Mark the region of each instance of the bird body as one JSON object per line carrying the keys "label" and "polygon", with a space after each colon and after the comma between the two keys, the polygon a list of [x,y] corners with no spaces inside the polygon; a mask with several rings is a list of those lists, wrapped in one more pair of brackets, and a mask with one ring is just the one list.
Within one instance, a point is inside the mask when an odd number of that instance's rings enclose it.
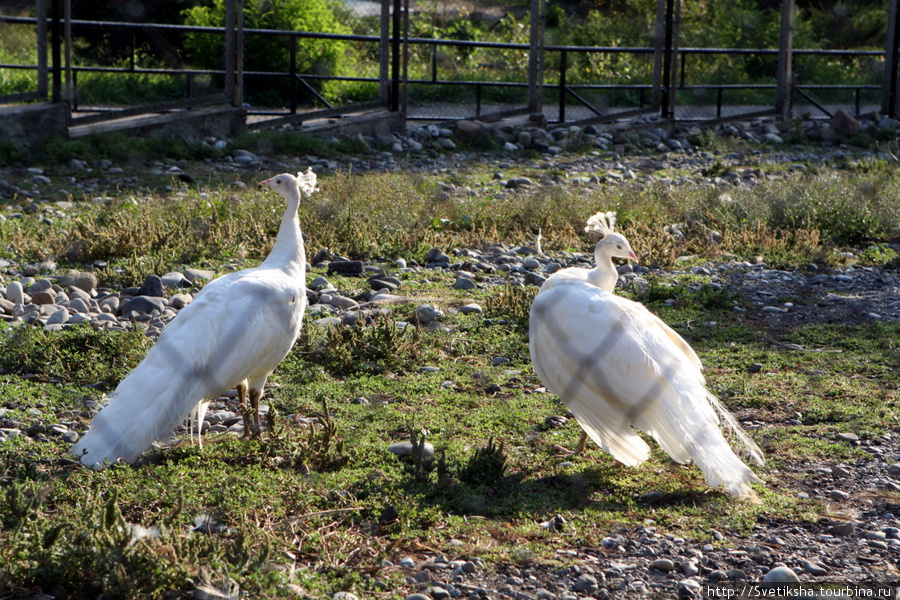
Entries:
{"label": "bird body", "polygon": [[734,452],[719,427],[723,420],[754,461],[762,465],[762,454],[712,393],[707,390],[700,360],[687,341],[641,304],[615,295],[611,289],[601,287],[596,282],[608,283],[611,277],[596,271],[613,269],[611,255],[637,259],[621,234],[607,234],[596,250],[598,266],[594,269],[570,268],[558,271],[543,284],[531,307],[529,336],[532,366],[545,385],[567,405],[590,438],[622,463],[633,467],[649,458],[650,448],[634,428],[652,436],[677,463],[695,462],[713,488],[722,488],[736,497],[754,496],[749,483],[759,479]]}
{"label": "bird body", "polygon": [[[121,458],[131,463],[156,440],[166,435],[193,412],[202,418],[205,402],[246,380],[257,403],[268,377],[290,350],[298,336],[307,302],[305,291],[305,253],[297,213],[301,194],[308,197],[315,189],[315,174],[310,170],[304,176],[280,175],[265,182],[286,197],[288,204],[272,251],[260,267],[231,273],[211,282],[168,324],[144,359],[117,387],[106,406],[94,417],[91,429],[71,450],[86,464],[98,467]],[[270,183],[280,178],[280,187]]]}

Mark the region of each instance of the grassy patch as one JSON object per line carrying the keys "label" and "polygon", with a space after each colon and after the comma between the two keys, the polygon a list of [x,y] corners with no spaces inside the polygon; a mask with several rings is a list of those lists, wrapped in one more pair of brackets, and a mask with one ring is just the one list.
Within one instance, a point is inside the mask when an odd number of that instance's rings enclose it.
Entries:
{"label": "grassy patch", "polygon": [[[107,596],[142,598],[230,581],[262,597],[283,597],[292,583],[313,598],[344,590],[372,596],[384,588],[411,592],[402,574],[382,564],[426,549],[454,556],[478,556],[493,563],[559,562],[558,550],[591,545],[620,528],[654,523],[661,532],[705,540],[711,528],[746,536],[760,520],[814,521],[821,506],[799,498],[775,476],[761,490],[762,505],[745,505],[708,489],[696,467],[676,465],[656,448],[648,465],[626,469],[595,448],[572,460],[556,457],[555,445],[574,447],[581,432],[576,422],[556,419],[567,410],[552,394],[543,393],[530,365],[527,341],[528,312],[536,289],[496,286],[464,292],[452,289],[452,272],[398,273],[411,303],[386,306],[371,323],[338,328],[307,325],[298,344],[274,374],[265,398],[271,409],[269,434],[261,442],[209,436],[202,452],[192,444],[150,451],[138,466],[117,465],[100,473],[76,466],[65,455],[69,445],[51,432],[53,423],[78,424],[105,388],[115,386],[149,347],[141,332],[0,330],[0,428],[25,430],[37,423],[45,427],[0,443],[0,584],[23,589],[56,581],[45,593],[76,598]],[[447,178],[405,173],[322,176],[320,192],[300,208],[310,253],[327,246],[335,253],[378,261],[390,272],[393,257],[422,261],[428,248],[480,248],[483,241],[530,244],[540,228],[548,251],[591,249],[579,233],[586,216],[601,208],[619,210],[621,225],[646,264],[687,266],[713,259],[763,260],[781,266],[800,266],[833,254],[844,234],[822,229],[822,217],[795,219],[783,215],[789,201],[818,210],[802,186],[844,195],[880,221],[857,221],[877,243],[842,261],[889,265],[888,238],[898,233],[891,206],[879,198],[897,185],[886,171],[805,174],[723,198],[705,190],[648,187],[579,189],[537,185],[535,192],[510,194],[494,186],[489,169],[472,164]],[[709,386],[740,419],[753,420],[752,434],[767,454],[770,470],[800,461],[832,463],[868,455],[836,436],[849,430],[868,441],[897,428],[897,324],[833,325],[764,331],[732,308],[737,299],[706,276],[686,273],[660,278],[650,276],[640,299],[687,338],[705,362]],[[222,270],[256,264],[269,250],[283,209],[278,198],[252,190],[236,191],[212,174],[207,181],[162,195],[148,188],[123,190],[107,203],[76,197],[68,219],[44,219],[43,202],[38,212],[0,223],[3,255],[24,262],[51,257],[75,267],[103,257],[118,273],[100,273],[104,285],[140,283],[146,274],[201,263]],[[435,446],[433,459],[397,457],[386,448],[406,439]],[[421,327],[413,310],[422,301],[444,307],[442,327]],[[330,283],[351,295],[365,290],[365,280],[333,275]],[[475,300],[485,308],[484,315],[463,315],[451,309]],[[562,533],[539,526],[558,514],[568,522]],[[684,240],[666,236],[663,227],[683,223]],[[509,167],[540,180],[549,175],[525,168]],[[155,533],[137,539],[138,525]]]}
{"label": "grassy patch", "polygon": [[[372,325],[333,329],[307,325],[305,336],[275,374],[267,399],[277,417],[268,437],[260,442],[210,436],[203,451],[191,446],[152,451],[143,464],[95,472],[60,461],[68,445],[51,436],[46,442],[22,434],[0,445],[0,501],[2,580],[24,588],[52,578],[59,594],[85,598],[100,592],[130,599],[190,588],[199,581],[228,581],[277,597],[291,582],[313,595],[349,589],[363,594],[376,592],[375,579],[402,590],[405,581],[380,561],[395,560],[424,546],[454,555],[471,553],[494,562],[555,562],[555,550],[589,545],[624,526],[652,523],[665,532],[702,540],[711,528],[743,536],[762,518],[816,519],[817,504],[799,500],[779,485],[762,489],[762,506],[745,505],[708,490],[697,468],[676,465],[656,448],[649,465],[626,469],[595,448],[570,461],[555,457],[554,444],[573,446],[581,432],[574,421],[551,428],[546,418],[566,411],[554,396],[533,392],[539,383],[529,366],[523,316],[530,290],[500,288],[474,294],[489,309],[484,317],[448,315],[441,330],[396,325],[410,310],[401,305]],[[897,325],[823,326],[784,332],[779,340],[822,351],[793,353],[774,345],[716,301],[684,301],[687,281],[649,304],[688,338],[708,365],[710,385],[739,416],[767,424],[754,434],[773,466],[796,460],[841,461],[860,452],[835,438],[835,434],[850,429],[865,439],[895,427],[896,353],[888,340],[897,338]],[[131,333],[42,335],[30,329],[4,348],[7,401],[17,405],[5,418],[32,422],[31,409],[40,404],[44,422],[79,417],[83,395],[70,387],[102,376],[114,384],[144,347]],[[389,444],[409,439],[432,443],[438,452],[430,460],[398,457],[386,451]],[[78,367],[103,355],[106,342],[129,350],[120,367],[105,359],[102,374]],[[15,375],[41,356],[55,381],[24,380]],[[564,536],[537,525],[559,513],[567,521]],[[134,539],[135,525],[155,529],[159,536]],[[294,416],[318,417],[319,424],[301,425]],[[762,372],[749,374],[747,364],[762,363]],[[506,356],[510,362],[493,366],[492,356]],[[440,366],[438,372],[421,372],[427,363]],[[438,287],[450,288],[450,278],[437,279]],[[718,327],[695,326],[713,320]]]}

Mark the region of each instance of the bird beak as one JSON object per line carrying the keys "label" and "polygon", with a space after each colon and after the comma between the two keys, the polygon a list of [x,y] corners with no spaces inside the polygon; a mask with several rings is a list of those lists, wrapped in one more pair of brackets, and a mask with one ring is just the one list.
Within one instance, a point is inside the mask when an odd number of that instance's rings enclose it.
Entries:
{"label": "bird beak", "polygon": [[269,179],[267,179],[258,183],[258,186],[261,186],[269,184],[271,182],[271,178]]}
{"label": "bird beak", "polygon": [[635,263],[639,263],[638,257],[636,255],[632,250],[629,257],[630,261],[631,260],[635,262]]}

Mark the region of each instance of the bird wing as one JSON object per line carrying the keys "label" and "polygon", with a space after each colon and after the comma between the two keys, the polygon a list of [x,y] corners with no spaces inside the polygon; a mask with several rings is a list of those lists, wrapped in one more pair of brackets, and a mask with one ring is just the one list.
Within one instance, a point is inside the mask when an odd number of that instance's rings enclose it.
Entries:
{"label": "bird wing", "polygon": [[[720,431],[717,409],[723,409],[705,387],[699,359],[683,339],[643,306],[600,289],[578,278],[564,278],[557,282],[551,277],[544,285],[532,305],[530,327],[530,350],[535,370],[547,387],[564,401],[593,440],[624,464],[635,465],[649,457],[649,449],[631,426],[651,435],[675,461],[683,463],[694,459],[713,487],[724,486],[735,495],[749,494],[747,482],[756,480],[755,476],[734,453]],[[737,425],[731,417],[729,425]]]}
{"label": "bird wing", "polygon": [[120,456],[131,462],[157,439],[171,432],[177,423],[185,419],[199,401],[221,394],[246,378],[270,374],[291,348],[299,332],[306,299],[303,284],[274,269],[255,269],[231,274],[211,282],[197,296],[163,331],[145,358],[118,386],[103,409],[93,420],[91,429],[72,450],[77,456],[86,451],[85,463],[99,466],[106,460],[113,461]]}

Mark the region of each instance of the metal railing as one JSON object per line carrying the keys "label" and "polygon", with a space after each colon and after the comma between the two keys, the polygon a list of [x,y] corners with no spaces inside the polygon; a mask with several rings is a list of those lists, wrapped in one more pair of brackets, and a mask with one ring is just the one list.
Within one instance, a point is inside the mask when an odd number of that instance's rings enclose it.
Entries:
{"label": "metal railing", "polygon": [[[154,112],[228,101],[221,93],[195,97],[194,82],[197,77],[228,77],[226,70],[182,68],[145,68],[138,65],[136,44],[132,43],[127,67],[70,65],[71,77],[70,104],[74,114],[89,110],[93,115],[78,119],[105,119],[104,113],[114,113],[121,116],[142,112]],[[653,81],[623,84],[611,83],[570,82],[570,57],[575,54],[607,54],[652,55],[660,50],[649,47],[592,47],[547,45],[542,48],[547,56],[558,55],[558,61],[544,60],[544,66],[556,62],[556,67],[544,74],[549,79],[552,74],[557,81],[544,82],[545,95],[557,101],[545,103],[545,108],[555,108],[557,123],[568,122],[573,107],[579,107],[581,115],[593,120],[613,119],[656,109],[654,98],[659,89]],[[288,72],[267,71],[248,64],[242,76],[288,79],[290,93],[283,107],[247,107],[248,114],[273,117],[297,115],[301,108],[301,97],[311,97],[326,110],[340,111],[310,83],[329,81],[364,82],[385,85],[383,73],[376,77],[328,75],[298,72],[296,55],[298,40],[306,38],[384,44],[387,35],[357,35],[254,29],[244,29],[243,36],[283,37],[290,40],[291,56]],[[161,75],[184,78],[184,99],[146,105],[141,108],[111,108],[100,106],[82,106],[79,95],[79,80],[83,75],[96,73]],[[491,81],[446,78],[439,72],[438,49],[442,47],[527,51],[530,47],[526,44],[422,38],[410,38],[403,41],[409,47],[423,46],[431,49],[430,77],[408,78],[406,86],[433,86],[466,87],[474,90],[474,102],[468,117],[483,117],[485,90],[509,88],[527,90],[528,83],[512,81]],[[773,91],[775,85],[762,83],[689,83],[691,58],[698,56],[778,56],[779,49],[699,48],[679,48],[675,51],[678,62],[678,74],[674,92],[710,91],[715,94],[714,119],[724,119],[724,93],[738,91]],[[94,30],[124,33],[134,40],[137,33],[197,33],[225,35],[225,28],[71,20],[71,31]],[[862,93],[882,90],[881,84],[822,84],[808,85],[795,83],[791,91],[830,117],[832,113],[825,104],[816,100],[814,94],[826,92],[850,92],[857,115],[862,109]],[[886,52],[865,50],[828,50],[796,49],[793,55],[855,58],[864,57],[884,58]],[[637,96],[632,106],[598,107],[585,96],[590,93],[614,93],[630,92]],[[414,120],[450,120],[456,117],[407,111],[407,117]],[[0,16],[0,23],[37,25],[38,18]],[[39,69],[40,65],[0,64],[0,69]],[[34,98],[34,94],[14,94],[0,98],[7,102]],[[57,78],[62,65],[55,64],[53,68]],[[48,20],[48,30],[55,23]]]}

